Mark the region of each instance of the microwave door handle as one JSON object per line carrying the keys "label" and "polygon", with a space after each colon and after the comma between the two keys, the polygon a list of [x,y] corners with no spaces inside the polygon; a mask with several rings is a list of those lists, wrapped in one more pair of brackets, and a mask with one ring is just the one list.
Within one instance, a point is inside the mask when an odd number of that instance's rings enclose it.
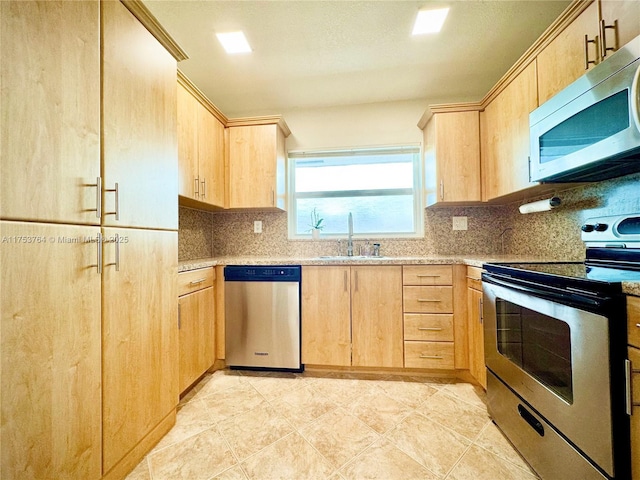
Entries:
{"label": "microwave door handle", "polygon": [[639,110],[640,98],[640,90],[639,92],[640,84],[640,64],[636,70],[632,84],[631,91],[631,98],[630,100],[633,119],[635,123],[638,132],[640,132],[640,114]]}
{"label": "microwave door handle", "polygon": [[494,283],[502,287],[533,295],[538,297],[542,297],[566,303],[567,297],[578,300],[580,303],[596,307],[600,307],[601,303],[599,300],[591,299],[584,296],[569,292],[565,294],[536,288],[532,287],[503,281],[488,275],[484,277],[489,283]]}

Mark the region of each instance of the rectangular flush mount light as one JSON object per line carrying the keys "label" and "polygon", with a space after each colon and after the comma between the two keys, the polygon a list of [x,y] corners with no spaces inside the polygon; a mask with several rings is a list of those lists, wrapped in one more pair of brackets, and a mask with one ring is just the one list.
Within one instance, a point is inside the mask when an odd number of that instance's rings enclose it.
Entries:
{"label": "rectangular flush mount light", "polygon": [[414,35],[429,33],[436,33],[440,31],[447,16],[449,8],[441,8],[443,9],[425,10],[420,10],[416,19],[412,33]]}
{"label": "rectangular flush mount light", "polygon": [[252,50],[248,43],[247,39],[242,31],[236,31],[238,32],[218,33],[216,35],[223,47],[228,54],[245,53],[251,52]]}

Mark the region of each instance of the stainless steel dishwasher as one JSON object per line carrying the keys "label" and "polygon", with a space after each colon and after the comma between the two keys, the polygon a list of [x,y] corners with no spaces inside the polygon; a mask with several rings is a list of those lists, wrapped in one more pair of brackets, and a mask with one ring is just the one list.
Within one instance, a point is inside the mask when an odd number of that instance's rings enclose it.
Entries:
{"label": "stainless steel dishwasher", "polygon": [[225,284],[225,359],[227,366],[233,368],[302,371],[300,346],[301,342],[300,319],[300,288],[301,270],[300,266],[228,266],[224,268]]}

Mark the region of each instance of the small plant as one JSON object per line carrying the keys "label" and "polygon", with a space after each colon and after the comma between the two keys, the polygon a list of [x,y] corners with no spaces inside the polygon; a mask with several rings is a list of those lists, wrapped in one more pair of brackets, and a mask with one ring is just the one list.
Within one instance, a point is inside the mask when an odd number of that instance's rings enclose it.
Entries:
{"label": "small plant", "polygon": [[319,213],[318,213],[316,208],[314,206],[314,208],[311,213],[311,222],[310,226],[312,230],[321,230],[325,227],[322,224],[324,219],[320,217]]}

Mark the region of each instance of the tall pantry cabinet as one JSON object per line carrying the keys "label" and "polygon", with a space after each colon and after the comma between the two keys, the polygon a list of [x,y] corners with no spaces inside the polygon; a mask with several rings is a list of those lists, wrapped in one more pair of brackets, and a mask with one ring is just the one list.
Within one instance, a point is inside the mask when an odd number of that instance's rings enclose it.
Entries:
{"label": "tall pantry cabinet", "polygon": [[174,422],[177,399],[177,309],[176,304],[177,226],[176,61],[122,2],[110,0],[101,2],[0,1],[3,68],[1,74],[2,125],[0,151],[1,318],[0,371],[1,407],[0,414],[1,478],[62,478],[77,479],[122,478]]}

